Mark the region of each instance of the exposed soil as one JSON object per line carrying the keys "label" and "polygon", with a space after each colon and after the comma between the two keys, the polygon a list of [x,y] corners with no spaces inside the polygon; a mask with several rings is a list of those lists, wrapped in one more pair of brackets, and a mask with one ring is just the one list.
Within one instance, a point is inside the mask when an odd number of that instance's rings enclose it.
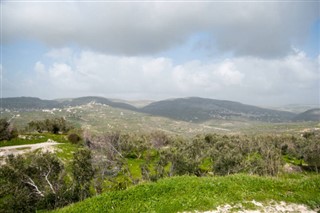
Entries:
{"label": "exposed soil", "polygon": [[41,149],[41,151],[46,152],[54,152],[55,150],[54,146],[60,144],[55,141],[49,139],[47,142],[40,143],[34,144],[21,145],[11,146],[1,147],[0,150],[0,165],[4,163],[5,158],[9,155],[13,154],[14,155],[19,155],[34,151],[38,149]]}

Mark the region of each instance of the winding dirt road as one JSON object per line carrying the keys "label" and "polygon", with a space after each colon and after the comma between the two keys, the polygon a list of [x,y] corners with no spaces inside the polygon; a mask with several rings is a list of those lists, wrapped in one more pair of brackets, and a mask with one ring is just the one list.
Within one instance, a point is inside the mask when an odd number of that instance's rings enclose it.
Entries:
{"label": "winding dirt road", "polygon": [[[0,157],[1,158],[5,159],[4,158],[11,154],[16,155],[25,154],[25,153],[34,151],[38,149],[42,149],[43,152],[49,151],[47,152],[52,152],[54,151],[54,147],[52,147],[61,143],[59,143],[49,139],[47,142],[40,143],[34,144],[21,145],[11,146],[1,147],[0,150]],[[0,164],[3,163],[0,159]]]}

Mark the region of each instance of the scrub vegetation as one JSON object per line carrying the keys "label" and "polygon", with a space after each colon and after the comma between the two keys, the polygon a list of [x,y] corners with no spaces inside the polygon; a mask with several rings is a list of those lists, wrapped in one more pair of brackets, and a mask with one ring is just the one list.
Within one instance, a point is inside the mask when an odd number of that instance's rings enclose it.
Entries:
{"label": "scrub vegetation", "polygon": [[1,188],[0,193],[0,208],[2,212],[34,212],[40,210],[52,210],[74,203],[85,200],[79,203],[57,211],[68,212],[100,212],[106,209],[115,212],[132,212],[143,211],[170,212],[200,210],[208,210],[226,203],[236,203],[253,200],[268,202],[272,200],[306,204],[315,209],[320,207],[319,173],[320,163],[320,131],[308,131],[300,135],[286,134],[277,135],[265,134],[246,135],[242,134],[227,135],[212,133],[206,133],[185,137],[181,135],[174,135],[159,131],[147,133],[110,132],[96,133],[75,128],[63,118],[54,118],[30,122],[21,134],[9,140],[1,140],[0,146],[38,143],[52,140],[60,143],[57,150],[53,153],[38,151],[16,156],[9,155],[0,169]]}

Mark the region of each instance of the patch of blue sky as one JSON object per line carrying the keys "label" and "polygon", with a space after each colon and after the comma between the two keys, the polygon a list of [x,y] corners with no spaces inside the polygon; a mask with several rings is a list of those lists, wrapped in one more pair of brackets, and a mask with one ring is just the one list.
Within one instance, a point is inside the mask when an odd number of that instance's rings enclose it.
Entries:
{"label": "patch of blue sky", "polygon": [[169,49],[156,54],[154,55],[157,57],[165,57],[171,59],[175,65],[185,63],[189,61],[195,60],[199,60],[203,62],[223,60],[221,59],[228,58],[233,57],[233,53],[229,52],[222,53],[218,51],[215,39],[212,33],[202,32],[198,32],[200,33],[195,33],[188,37],[183,43],[175,45]]}
{"label": "patch of blue sky", "polygon": [[13,42],[7,43],[2,45],[2,63],[3,67],[7,74],[15,74],[13,73],[26,74],[32,72],[35,64],[41,58],[44,53],[48,51],[48,47],[40,42],[32,40],[20,39]]}
{"label": "patch of blue sky", "polygon": [[307,37],[303,45],[297,47],[307,53],[308,56],[314,58],[319,56],[320,52],[320,18],[318,18],[311,27]]}
{"label": "patch of blue sky", "polygon": [[[19,75],[21,76],[25,76],[29,75],[33,73],[35,64],[40,60],[45,66],[49,66],[53,63],[57,62],[56,59],[48,57],[46,53],[53,49],[53,48],[39,41],[33,40],[23,39],[22,39],[2,45],[2,65],[3,69],[8,76],[7,77]],[[71,43],[63,47],[69,47],[74,54],[80,52],[80,48],[75,44]]]}

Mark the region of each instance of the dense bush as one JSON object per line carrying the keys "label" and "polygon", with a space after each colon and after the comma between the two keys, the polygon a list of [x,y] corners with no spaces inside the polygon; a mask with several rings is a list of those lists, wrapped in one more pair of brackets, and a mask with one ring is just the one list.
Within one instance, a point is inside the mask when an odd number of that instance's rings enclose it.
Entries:
{"label": "dense bush", "polygon": [[93,178],[94,172],[91,163],[91,154],[90,150],[82,149],[74,154],[71,170],[72,176],[68,176],[65,168],[63,164],[54,154],[48,153],[41,153],[31,156],[22,157],[20,155],[16,157],[12,155],[6,159],[6,164],[0,167],[0,212],[34,212],[38,209],[52,209],[64,206],[73,202],[81,200],[91,195],[89,191],[89,187]]}
{"label": "dense bush", "polygon": [[60,206],[65,203],[62,197],[60,196],[65,189],[63,173],[64,169],[63,165],[59,159],[53,155],[46,153],[44,154],[39,154],[32,157],[24,158],[21,156],[15,157],[12,155],[8,157],[5,165],[0,168],[0,180],[3,181],[1,194],[1,197],[11,197],[6,202],[2,204],[1,208],[7,211],[17,212],[27,212],[34,211],[38,208],[44,208],[51,209]]}
{"label": "dense bush", "polygon": [[[251,174],[276,176],[281,172],[285,161],[285,157],[302,161],[304,159],[316,172],[319,165],[319,140],[315,137],[275,136],[230,136],[213,134],[199,135],[193,138],[171,137],[159,133],[147,135],[141,135],[124,134],[118,133],[110,134],[91,138],[93,145],[93,153],[98,156],[95,161],[96,164],[104,165],[103,174],[108,174],[116,175],[126,164],[129,158],[144,160],[140,167],[142,178],[146,180],[156,180],[165,176],[186,175],[194,175],[201,176],[211,173],[218,175],[227,175],[237,173],[247,173]],[[104,163],[99,163],[104,158]],[[153,156],[151,160],[149,156]]]}
{"label": "dense bush", "polygon": [[68,124],[67,123],[65,119],[61,117],[62,118],[56,118],[48,119],[37,121],[32,121],[28,123],[28,126],[29,130],[36,131],[40,133],[45,131],[50,132],[54,134],[63,133],[67,133],[71,128],[72,127]]}
{"label": "dense bush", "polygon": [[73,181],[75,200],[82,200],[86,198],[91,196],[90,191],[90,186],[94,176],[94,170],[92,166],[92,160],[91,151],[87,149],[81,149],[75,153],[74,154],[72,165],[72,169]]}
{"label": "dense bush", "polygon": [[18,136],[18,132],[17,131],[9,121],[5,118],[1,118],[0,121],[0,141],[6,140],[10,140],[17,137]]}
{"label": "dense bush", "polygon": [[309,137],[306,142],[306,144],[303,148],[303,157],[306,162],[312,167],[314,168],[314,169],[317,173],[319,172],[320,164],[320,137],[318,136],[312,136],[314,137]]}
{"label": "dense bush", "polygon": [[82,140],[80,136],[78,134],[74,133],[70,133],[68,136],[68,141],[72,143],[73,144],[80,144]]}

